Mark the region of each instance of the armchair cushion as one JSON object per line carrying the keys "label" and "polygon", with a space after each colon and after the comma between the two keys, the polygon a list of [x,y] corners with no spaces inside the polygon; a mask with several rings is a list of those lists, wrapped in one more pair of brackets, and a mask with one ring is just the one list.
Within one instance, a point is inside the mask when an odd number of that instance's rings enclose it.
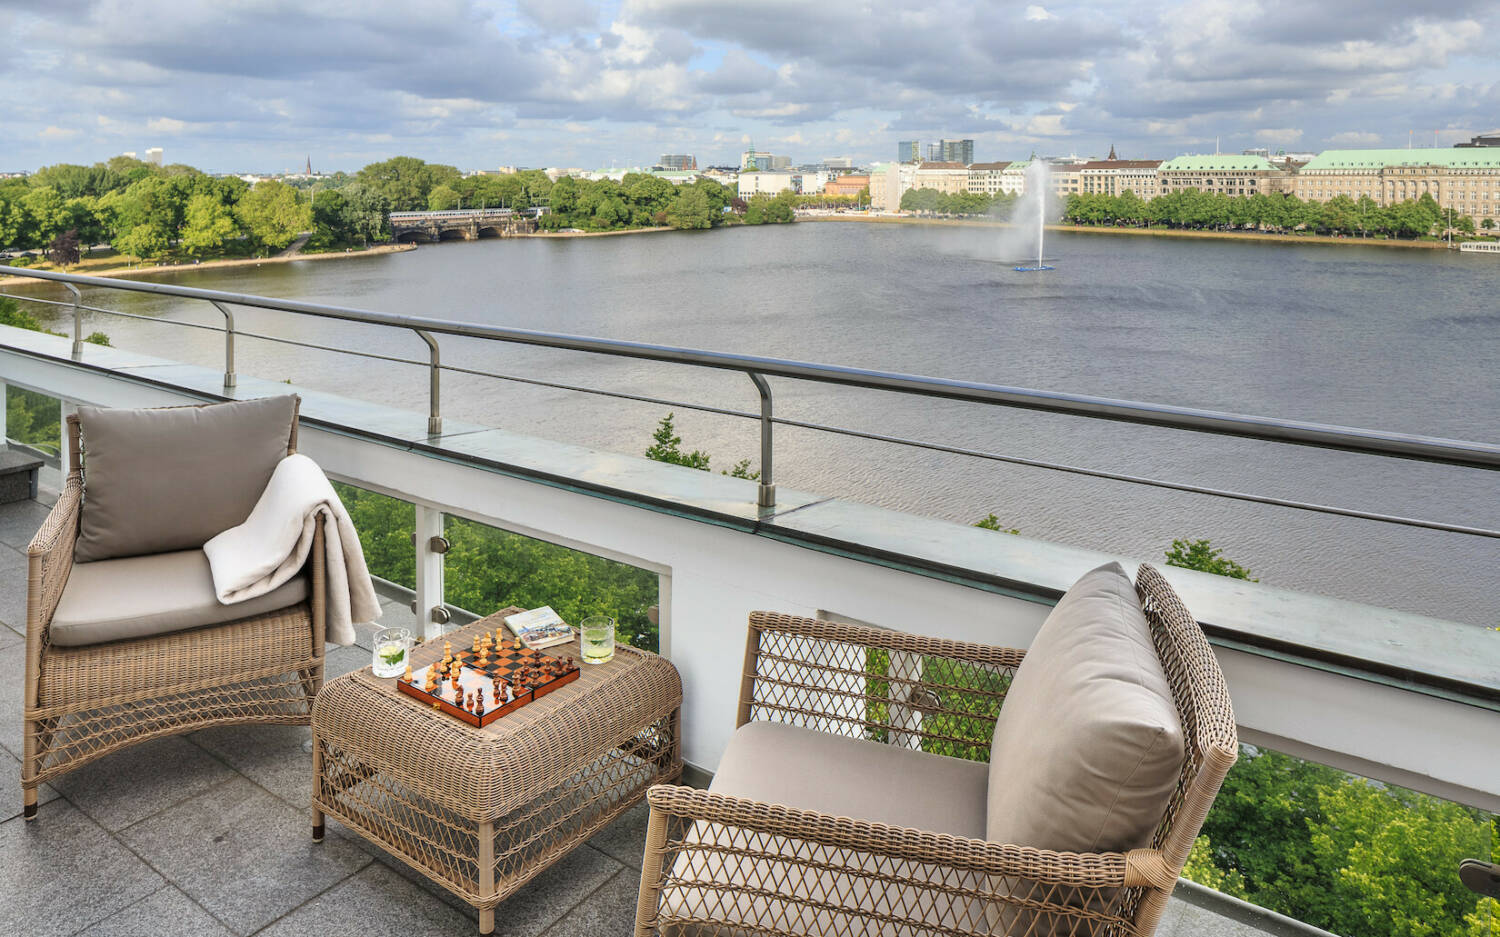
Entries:
{"label": "armchair cushion", "polygon": [[984,764],[859,739],[832,735],[782,723],[750,722],[735,731],[709,789],[720,793],[807,810],[971,838],[984,838],[987,768]]}
{"label": "armchair cushion", "polygon": [[260,615],[306,601],[310,592],[307,574],[295,576],[273,591],[241,603],[225,606],[217,598],[207,557],[201,549],[74,564],[50,625],[50,643],[60,646],[81,646],[158,635]]}
{"label": "armchair cushion", "polygon": [[1148,846],[1175,789],[1185,760],[1184,736],[1175,702],[1132,582],[1118,562],[1088,572],[1065,595],[1049,615],[1017,671],[996,724],[991,751],[987,825],[988,840],[1062,851],[1113,852]]}
{"label": "armchair cushion", "polygon": [[198,548],[222,531],[244,522],[263,492],[278,462],[286,456],[299,399],[289,395],[201,406],[142,410],[80,407],[78,413],[84,452],[84,499],[74,557],[81,562]]}

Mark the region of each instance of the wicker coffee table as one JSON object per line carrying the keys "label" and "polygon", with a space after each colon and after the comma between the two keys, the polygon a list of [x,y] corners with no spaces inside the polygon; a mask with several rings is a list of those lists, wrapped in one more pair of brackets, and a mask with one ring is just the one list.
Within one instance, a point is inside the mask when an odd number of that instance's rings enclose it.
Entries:
{"label": "wicker coffee table", "polygon": [[[681,772],[679,729],[681,682],[675,667],[655,654],[617,644],[614,660],[604,665],[583,665],[580,678],[482,728],[475,728],[395,690],[395,678],[376,678],[368,667],[328,682],[316,699],[312,714],[314,786],[312,804],[313,837],[320,842],[326,813],[479,909],[481,934],[493,933],[496,905],[638,801],[648,786],[676,778]],[[411,661],[417,669],[441,659],[444,639],[459,647],[471,645],[476,634],[504,630],[503,617],[521,609],[510,608],[412,649]],[[543,653],[580,657],[576,640]]]}

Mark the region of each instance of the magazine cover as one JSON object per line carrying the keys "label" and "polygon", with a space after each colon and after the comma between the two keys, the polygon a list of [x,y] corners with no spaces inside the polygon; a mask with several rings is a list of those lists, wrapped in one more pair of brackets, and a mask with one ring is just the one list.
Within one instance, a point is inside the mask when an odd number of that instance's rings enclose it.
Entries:
{"label": "magazine cover", "polygon": [[539,608],[507,616],[505,620],[507,627],[528,647],[537,649],[568,642],[573,638],[573,629],[548,605]]}

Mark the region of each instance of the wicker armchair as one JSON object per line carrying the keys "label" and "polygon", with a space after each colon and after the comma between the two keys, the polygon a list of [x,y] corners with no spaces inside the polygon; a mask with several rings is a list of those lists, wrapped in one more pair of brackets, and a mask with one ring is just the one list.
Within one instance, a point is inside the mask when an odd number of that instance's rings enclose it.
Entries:
{"label": "wicker armchair", "polygon": [[[66,641],[54,628],[56,614],[73,574],[87,566],[101,568],[111,561],[74,564],[84,498],[87,441],[81,439],[79,417],[67,420],[71,470],[62,495],[29,546],[22,782],[25,818],[36,818],[37,786],[112,752],[149,739],[225,724],[309,724],[312,701],[322,684],[324,669],[324,551],[320,529],[304,575],[295,585],[301,600],[283,607],[267,608],[268,602],[223,607],[205,620],[177,621],[168,632],[89,643],[87,627]],[[297,420],[294,399],[286,453],[295,452]],[[145,583],[143,589],[170,589],[169,581]],[[173,554],[138,559],[172,561]]]}
{"label": "wicker armchair", "polygon": [[[1170,787],[1176,748],[1167,754],[1162,792],[1170,798],[1147,847],[1118,852],[1062,852],[861,819],[851,803],[819,811],[677,786],[653,786],[635,933],[639,937],[655,933],[826,935],[904,934],[1115,935],[1152,935],[1219,786],[1238,755],[1235,722],[1221,672],[1200,627],[1157,571],[1142,565],[1134,586],[1166,679],[1182,728],[1180,774]],[[756,611],[751,616],[735,744],[747,726],[775,723],[815,730],[837,757],[860,758],[856,745],[871,750],[908,749],[897,759],[924,759],[954,773],[965,764],[930,753],[987,761],[995,719],[1026,652]],[[886,771],[830,768],[879,788]],[[762,762],[782,762],[786,738],[758,754]],[[758,770],[768,774],[805,769],[776,764]],[[914,800],[923,794],[908,783],[895,786]],[[869,792],[849,791],[847,801],[871,801]]]}

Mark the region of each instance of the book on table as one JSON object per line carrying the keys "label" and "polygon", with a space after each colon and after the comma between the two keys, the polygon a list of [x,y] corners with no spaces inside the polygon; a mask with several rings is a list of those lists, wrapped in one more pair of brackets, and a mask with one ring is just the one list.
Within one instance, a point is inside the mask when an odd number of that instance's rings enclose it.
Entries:
{"label": "book on table", "polygon": [[507,626],[526,647],[538,649],[568,642],[573,638],[573,629],[548,605],[539,608],[506,616],[505,621]]}

